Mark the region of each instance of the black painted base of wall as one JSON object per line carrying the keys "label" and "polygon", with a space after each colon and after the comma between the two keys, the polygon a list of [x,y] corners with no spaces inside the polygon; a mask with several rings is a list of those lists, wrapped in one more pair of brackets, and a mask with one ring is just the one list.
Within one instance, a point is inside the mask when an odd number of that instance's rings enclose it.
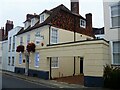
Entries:
{"label": "black painted base of wall", "polygon": [[91,76],[84,76],[84,85],[87,87],[103,87],[104,83],[104,81],[103,77],[99,77]]}
{"label": "black painted base of wall", "polygon": [[29,69],[29,76],[37,77],[47,80],[49,79],[49,72],[47,71],[43,71],[33,70]]}
{"label": "black painted base of wall", "polygon": [[15,73],[24,74],[25,72],[25,68],[15,67]]}
{"label": "black painted base of wall", "polygon": [[[29,69],[28,71],[28,75],[34,77],[36,77],[47,80],[49,79],[49,71],[41,71]],[[15,73],[24,74],[25,74],[25,68],[15,67]]]}

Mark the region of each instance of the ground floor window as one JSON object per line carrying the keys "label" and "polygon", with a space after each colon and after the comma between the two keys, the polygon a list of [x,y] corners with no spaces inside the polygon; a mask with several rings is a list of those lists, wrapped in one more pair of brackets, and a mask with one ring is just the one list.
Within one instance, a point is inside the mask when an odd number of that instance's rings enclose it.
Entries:
{"label": "ground floor window", "polygon": [[116,41],[114,42],[113,43],[113,64],[120,65],[120,41]]}
{"label": "ground floor window", "polygon": [[8,57],[8,65],[10,65],[10,57]]}
{"label": "ground floor window", "polygon": [[2,62],[2,57],[0,57],[0,65]]}
{"label": "ground floor window", "polygon": [[12,57],[12,66],[14,66],[14,57]]}
{"label": "ground floor window", "polygon": [[53,68],[58,68],[59,66],[59,64],[58,57],[52,57],[51,66]]}
{"label": "ground floor window", "polygon": [[39,67],[40,56],[38,51],[37,53],[36,51],[35,56],[35,67]]}
{"label": "ground floor window", "polygon": [[20,53],[19,56],[19,64],[22,64],[22,53]]}

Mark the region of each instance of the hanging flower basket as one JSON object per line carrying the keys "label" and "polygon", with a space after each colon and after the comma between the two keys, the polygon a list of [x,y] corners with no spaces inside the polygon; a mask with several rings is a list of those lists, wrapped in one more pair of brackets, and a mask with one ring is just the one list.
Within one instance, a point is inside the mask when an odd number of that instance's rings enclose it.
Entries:
{"label": "hanging flower basket", "polygon": [[27,47],[26,48],[27,51],[30,52],[35,52],[35,47],[36,47],[34,43],[28,43]]}
{"label": "hanging flower basket", "polygon": [[22,45],[18,45],[20,46],[17,46],[16,52],[24,52],[24,46]]}

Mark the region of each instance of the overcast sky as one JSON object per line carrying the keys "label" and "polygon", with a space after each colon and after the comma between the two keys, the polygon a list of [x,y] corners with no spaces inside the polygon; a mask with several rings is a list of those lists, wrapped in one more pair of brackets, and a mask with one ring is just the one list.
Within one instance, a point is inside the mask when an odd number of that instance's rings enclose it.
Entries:
{"label": "overcast sky", "polygon": [[[68,8],[70,9],[70,0],[0,0],[0,27],[3,27],[5,24],[7,19],[8,20],[12,20],[14,22],[14,26],[24,26],[23,24],[24,20],[25,22],[26,14],[30,13],[28,14],[35,14],[33,13],[39,14],[46,9],[49,10],[61,4],[63,4]],[[99,28],[104,26],[103,17],[103,0],[79,0],[79,6],[80,12],[79,10],[81,16],[85,17],[85,14],[88,13],[92,13],[93,19],[93,27],[95,27]]]}

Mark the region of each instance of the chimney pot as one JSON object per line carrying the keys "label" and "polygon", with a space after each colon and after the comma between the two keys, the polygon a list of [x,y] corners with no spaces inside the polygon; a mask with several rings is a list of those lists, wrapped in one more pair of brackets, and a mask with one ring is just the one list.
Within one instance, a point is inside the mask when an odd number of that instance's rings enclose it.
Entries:
{"label": "chimney pot", "polygon": [[5,28],[5,36],[9,35],[8,34],[8,30],[9,32],[12,28],[13,30],[13,25],[14,27],[13,22],[14,21],[7,20]]}

